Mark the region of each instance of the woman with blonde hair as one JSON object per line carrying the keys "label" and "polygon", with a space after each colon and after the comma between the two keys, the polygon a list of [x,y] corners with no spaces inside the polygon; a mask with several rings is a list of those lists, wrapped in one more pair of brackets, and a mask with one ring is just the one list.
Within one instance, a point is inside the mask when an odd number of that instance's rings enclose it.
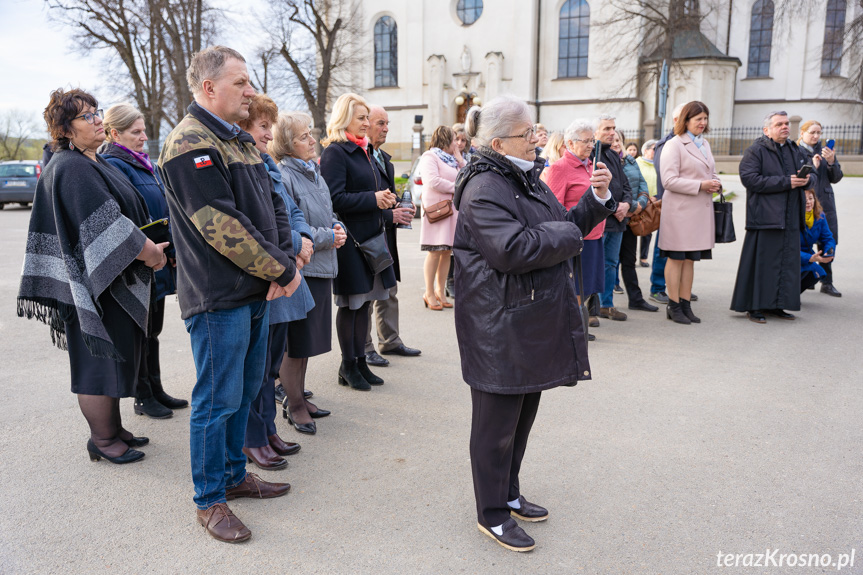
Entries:
{"label": "woman with blonde hair", "polygon": [[[135,188],[146,203],[151,219],[156,222],[169,216],[162,179],[144,149],[147,139],[143,114],[131,104],[116,104],[107,110],[103,121],[106,139],[98,151],[108,163],[120,170]],[[144,341],[135,394],[134,413],[157,419],[171,418],[174,410],[189,406],[187,400],[174,398],[165,392],[162,386],[158,337],[163,329],[166,295],[176,294],[176,281],[175,260],[171,256],[170,264],[155,273],[155,289],[152,293],[148,323],[148,333]]]}
{"label": "woman with blonde hair", "polygon": [[[838,220],[834,193],[831,185],[837,183],[843,178],[843,172],[833,149],[822,145],[821,141],[822,133],[822,127],[819,122],[811,120],[803,123],[800,128],[800,137],[797,142],[801,153],[806,161],[815,167],[817,178],[815,193],[818,200],[823,209],[833,240],[838,243]],[[832,262],[825,262],[821,265],[825,273],[822,280],[821,293],[836,297],[841,297],[841,293],[833,286]]]}
{"label": "woman with blonde hair", "polygon": [[389,299],[389,290],[397,282],[392,265],[377,273],[373,272],[360,249],[359,245],[385,232],[382,210],[393,208],[398,198],[389,189],[373,165],[366,133],[370,126],[368,105],[362,97],[348,92],[339,97],[334,105],[320,162],[321,173],[330,191],[333,208],[345,226],[349,238],[343,248],[336,251],[339,273],[334,283],[335,302],[337,306],[336,329],[342,355],[338,378],[340,384],[359,390],[368,391],[372,385],[381,385],[385,381],[372,373],[366,364],[365,345],[369,319],[368,306],[371,301]]}
{"label": "woman with blonde hair", "polygon": [[[547,168],[562,158],[567,148],[564,138],[564,134],[560,132],[553,132],[548,137],[547,145],[542,150],[539,156],[547,161],[545,163]],[[546,171],[544,171],[542,177],[545,176]]]}

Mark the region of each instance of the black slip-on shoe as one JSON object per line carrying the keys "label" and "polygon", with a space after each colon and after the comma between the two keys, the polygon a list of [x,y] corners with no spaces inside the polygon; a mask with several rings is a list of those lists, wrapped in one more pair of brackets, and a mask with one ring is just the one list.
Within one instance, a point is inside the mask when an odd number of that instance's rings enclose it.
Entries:
{"label": "black slip-on shoe", "polygon": [[760,324],[766,324],[766,317],[759,311],[755,310],[747,312],[747,316],[750,321]]}
{"label": "black slip-on shoe", "polygon": [[499,537],[491,528],[487,528],[478,523],[478,527],[480,532],[488,536],[507,549],[518,552],[527,552],[535,549],[535,541],[516,523],[514,519],[510,518],[502,524],[503,533]]}
{"label": "black slip-on shoe", "polygon": [[511,508],[511,516],[524,521],[531,522],[538,522],[545,521],[549,515],[548,510],[538,505],[528,502],[523,496],[519,496],[520,508],[518,509]]}
{"label": "black slip-on shoe", "polygon": [[389,366],[390,361],[382,357],[376,351],[365,352],[366,363],[373,366],[380,367],[384,367]]}
{"label": "black slip-on shoe", "polygon": [[636,310],[652,312],[657,312],[659,308],[643,300],[635,303],[630,303],[628,307],[632,310]]}
{"label": "black slip-on shoe", "polygon": [[842,294],[831,284],[822,284],[820,291],[825,294],[835,297],[842,297]]}
{"label": "black slip-on shoe", "polygon": [[787,320],[795,320],[796,316],[781,309],[774,309],[772,310],[765,310],[767,314],[769,314],[780,319]]}

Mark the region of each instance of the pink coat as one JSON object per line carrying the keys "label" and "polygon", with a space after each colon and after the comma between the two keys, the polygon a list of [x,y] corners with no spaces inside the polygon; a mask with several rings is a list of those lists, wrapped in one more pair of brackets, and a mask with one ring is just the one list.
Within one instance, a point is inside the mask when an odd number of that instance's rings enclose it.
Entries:
{"label": "pink coat", "polygon": [[661,153],[661,171],[660,176],[665,190],[663,195],[659,239],[659,248],[668,251],[697,251],[713,249],[715,241],[715,226],[712,202],[712,193],[699,191],[703,180],[718,179],[715,170],[715,164],[708,141],[704,141],[703,148],[707,153],[705,157],[688,135],[682,136],[676,136],[665,144]]}
{"label": "pink coat", "polygon": [[[561,204],[567,209],[575,207],[586,191],[590,189],[590,179],[592,171],[592,161],[588,161],[590,171],[583,162],[567,150],[558,161],[546,168],[543,176],[547,184]],[[593,240],[601,238],[605,228],[605,219],[601,223],[587,233],[583,230],[585,240]]]}
{"label": "pink coat", "polygon": [[[452,200],[454,195],[456,178],[458,171],[438,158],[432,150],[426,152],[421,156],[419,169],[423,185],[421,200],[424,212],[426,206],[430,206],[445,200]],[[420,240],[420,245],[439,245],[452,246],[454,238],[458,214],[453,207],[454,214],[450,217],[431,224],[426,217],[422,217]],[[463,161],[460,166],[464,165]]]}

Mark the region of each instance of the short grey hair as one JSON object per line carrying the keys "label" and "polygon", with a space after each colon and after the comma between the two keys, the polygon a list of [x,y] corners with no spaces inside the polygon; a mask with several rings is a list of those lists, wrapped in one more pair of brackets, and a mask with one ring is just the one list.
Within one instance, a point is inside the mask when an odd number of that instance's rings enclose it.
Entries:
{"label": "short grey hair", "polygon": [[597,126],[597,128],[599,124],[604,121],[612,121],[616,120],[616,116],[609,114],[600,114],[597,118],[595,122]]}
{"label": "short grey hair", "polygon": [[475,141],[481,146],[490,146],[493,139],[511,135],[512,126],[520,122],[526,122],[533,125],[530,110],[525,101],[510,95],[495,98],[483,107],[473,106],[468,112],[465,124],[468,137]]}
{"label": "short grey hair", "polygon": [[245,62],[244,58],[239,52],[225,46],[216,45],[195,53],[187,70],[186,77],[189,88],[193,95],[199,94],[202,89],[202,85],[205,80],[217,80],[221,75],[226,62],[230,59],[235,59]]}
{"label": "short grey hair", "polygon": [[652,149],[655,149],[656,143],[657,145],[657,140],[653,139],[649,139],[642,145],[641,150],[642,155],[646,154],[646,152]]}
{"label": "short grey hair", "polygon": [[673,109],[672,114],[672,120],[675,121],[679,117],[682,112],[684,108],[689,102],[685,102],[680,104]]}
{"label": "short grey hair", "polygon": [[313,122],[311,116],[302,112],[284,112],[279,114],[278,119],[272,130],[273,139],[268,143],[267,148],[268,153],[278,162],[284,158],[289,156],[293,157],[295,153],[293,142],[306,128],[311,128]]}
{"label": "short grey hair", "polygon": [[566,129],[564,135],[564,141],[575,141],[578,135],[587,133],[592,137],[596,130],[596,123],[587,119],[575,119]]}
{"label": "short grey hair", "polygon": [[783,111],[772,111],[765,116],[763,126],[765,128],[769,128],[772,122],[772,118],[776,116],[788,116],[787,112]]}

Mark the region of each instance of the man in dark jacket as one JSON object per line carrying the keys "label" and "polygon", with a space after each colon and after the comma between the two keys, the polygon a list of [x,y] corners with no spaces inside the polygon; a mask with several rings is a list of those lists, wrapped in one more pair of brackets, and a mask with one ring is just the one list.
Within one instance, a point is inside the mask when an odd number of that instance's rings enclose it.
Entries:
{"label": "man in dark jacket", "polygon": [[[657,230],[655,238],[653,260],[650,281],[651,279],[650,298],[659,303],[664,304],[668,304],[668,298],[665,292],[666,286],[664,272],[667,258],[663,257],[659,254],[659,230]],[[660,159],[662,150],[665,144],[675,136],[673,128],[668,134],[657,142],[655,146],[654,159],[654,167],[657,175],[656,182],[656,199],[661,200],[664,193],[660,170]],[[672,113],[672,127],[676,122],[686,103],[682,103],[675,108]],[[692,295],[691,301],[697,301],[697,296]]]}
{"label": "man in dark jacket", "polygon": [[251,401],[257,396],[263,381],[268,330],[268,300],[291,295],[300,284],[292,243],[290,223],[283,201],[276,192],[252,137],[235,124],[248,117],[250,100],[254,93],[243,57],[232,49],[217,45],[195,54],[186,74],[195,99],[188,109],[188,114],[167,137],[158,164],[165,184],[178,263],[178,296],[182,317],[189,332],[197,374],[190,419],[191,461],[198,521],[219,541],[234,542],[247,540],[252,534],[232,513],[225,501],[241,497],[266,498],[287,494],[291,485],[265,482],[245,469],[246,458],[242,451]]}
{"label": "man in dark jacket", "polygon": [[797,173],[806,161],[795,142],[789,140],[789,121],[786,112],[771,112],[765,119],[763,136],[745,151],[739,167],[741,180],[747,191],[746,230],[731,306],[733,311],[747,312],[750,320],[757,323],[766,323],[765,313],[788,321],[796,318],[785,309],[800,310],[800,263],[799,253],[800,231],[804,223],[805,209],[804,190],[807,185],[815,185],[815,176],[797,177]]}
{"label": "man in dark jacket", "polygon": [[602,149],[602,160],[606,165],[612,176],[609,190],[617,204],[616,212],[606,219],[603,243],[605,258],[604,290],[600,297],[600,317],[608,318],[618,321],[627,320],[627,315],[614,307],[613,298],[613,289],[616,281],[622,238],[627,225],[626,218],[633,200],[633,194],[628,179],[623,171],[620,156],[610,148],[614,138],[616,126],[615,117],[610,115],[601,115],[597,120],[596,141]]}
{"label": "man in dark jacket", "polygon": [[[368,364],[382,367],[389,365],[389,361],[376,352],[371,335],[372,317],[377,314],[376,321],[379,347],[382,354],[393,354],[410,357],[421,355],[419,350],[405,346],[399,335],[399,317],[397,293],[398,284],[389,289],[389,299],[375,301],[369,307],[370,322],[365,348],[366,360]],[[370,126],[367,133],[375,166],[390,191],[395,195],[394,167],[391,161],[391,156],[381,149],[387,138],[389,121],[387,112],[379,106],[371,106],[369,117]],[[394,261],[393,266],[396,280],[400,282],[400,270],[396,237],[397,224],[410,224],[413,218],[415,208],[395,208],[383,210],[387,243]]]}

